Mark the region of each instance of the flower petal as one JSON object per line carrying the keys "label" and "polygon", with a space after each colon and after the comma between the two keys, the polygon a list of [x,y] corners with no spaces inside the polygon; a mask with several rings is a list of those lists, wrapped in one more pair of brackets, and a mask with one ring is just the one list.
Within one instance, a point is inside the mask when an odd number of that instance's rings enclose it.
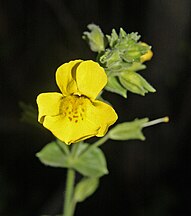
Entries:
{"label": "flower petal", "polygon": [[82,121],[79,123],[74,122],[76,121],[71,121],[66,117],[62,116],[64,115],[60,115],[58,116],[53,116],[55,117],[50,116],[46,116],[43,123],[43,126],[50,130],[57,138],[63,141],[67,144],[69,144],[81,141],[96,135],[98,133],[99,127],[93,123],[91,122],[86,121]]}
{"label": "flower petal", "polygon": [[61,91],[64,96],[74,93],[78,92],[76,83],[75,78],[76,67],[83,61],[81,60],[74,60],[64,64],[59,67],[56,72],[56,80],[57,84]]}
{"label": "flower petal", "polygon": [[76,70],[76,81],[78,89],[81,94],[86,96],[92,99],[95,99],[101,90],[103,89],[107,82],[107,76],[103,68],[97,63],[93,61],[89,60],[81,62]]}
{"label": "flower petal", "polygon": [[114,109],[109,105],[103,102],[96,100],[92,103],[92,105],[89,109],[87,117],[89,121],[93,122],[95,124],[99,127],[99,130],[96,136],[100,137],[105,135],[108,130],[109,126],[110,126],[115,123],[118,118],[118,117]]}
{"label": "flower petal", "polygon": [[[152,57],[153,55],[153,53],[150,48],[145,54],[140,57],[141,64],[142,63],[146,61],[149,61]],[[141,42],[141,45],[146,46],[150,46],[144,42]]]}
{"label": "flower petal", "polygon": [[104,136],[107,131],[109,126],[114,123],[117,119],[117,115],[114,110],[111,106],[98,100],[92,101],[87,98],[83,96],[76,96],[72,95],[74,96],[69,96],[63,97],[59,104],[60,109],[59,110],[59,114],[55,115],[50,114],[42,117],[44,117],[42,122],[44,127],[48,129],[59,139],[63,141],[67,144],[78,142],[85,139],[89,138],[93,136]]}
{"label": "flower petal", "polygon": [[59,111],[60,103],[63,97],[63,95],[59,93],[54,92],[52,93],[43,93],[38,95],[37,100],[38,108],[39,112],[38,117],[38,121],[41,123],[43,123],[44,119],[45,116],[48,115],[52,116],[60,114],[59,113]]}
{"label": "flower petal", "polygon": [[153,56],[153,52],[150,50],[148,50],[147,53],[146,53],[140,57],[141,64],[142,62],[143,64],[143,62],[151,60],[152,56]]}

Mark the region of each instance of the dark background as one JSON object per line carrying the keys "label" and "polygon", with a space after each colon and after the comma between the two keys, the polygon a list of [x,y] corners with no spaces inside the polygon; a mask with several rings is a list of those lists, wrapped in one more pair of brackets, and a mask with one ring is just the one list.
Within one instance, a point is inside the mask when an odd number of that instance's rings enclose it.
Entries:
{"label": "dark background", "polygon": [[35,106],[35,98],[40,92],[57,91],[54,76],[57,67],[63,63],[73,59],[95,59],[95,55],[89,49],[86,43],[81,38],[83,32],[88,24],[93,22],[99,25],[105,33],[110,34],[113,27],[117,30],[122,26],[127,32],[138,31],[142,36],[141,40],[153,45],[154,56],[152,60],[147,63],[148,68],[141,73],[158,91],[154,94],[149,94],[144,97],[128,94],[128,99],[112,94],[105,94],[105,98],[110,100],[119,114],[119,122],[132,120],[137,117],[141,118],[147,116],[152,119],[168,115],[171,119],[168,125],[162,124],[143,130],[147,138],[145,142],[138,141],[120,142],[108,142],[103,148],[107,158],[110,174],[102,178],[98,191],[91,197],[77,207],[76,216],[96,215],[127,216],[191,216],[190,199],[190,154],[191,88],[191,24],[190,20],[191,0],[123,0],[119,1],[83,0],[78,1],[70,0],[0,0],[0,102],[0,130],[1,134],[0,149],[0,216],[38,216],[42,214],[49,214],[53,215],[59,213],[62,207],[62,194],[64,189],[66,170],[46,167],[39,162],[35,155],[44,145],[54,138],[48,131],[20,122],[21,110],[17,102],[24,101]]}

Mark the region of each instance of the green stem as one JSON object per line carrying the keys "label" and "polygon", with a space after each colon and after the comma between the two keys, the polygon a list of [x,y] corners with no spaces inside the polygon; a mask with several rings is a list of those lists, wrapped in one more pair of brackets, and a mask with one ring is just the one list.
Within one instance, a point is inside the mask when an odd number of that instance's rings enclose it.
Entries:
{"label": "green stem", "polygon": [[74,199],[72,203],[71,214],[73,216],[75,211],[75,210],[77,202],[76,202]]}
{"label": "green stem", "polygon": [[106,142],[109,138],[109,132],[108,134],[104,136],[104,137],[100,139],[91,146],[93,147],[97,147],[101,145]]}
{"label": "green stem", "polygon": [[68,167],[67,175],[66,184],[66,188],[64,201],[63,216],[73,216],[74,210],[73,208],[76,207],[72,205],[73,195],[74,186],[75,176],[75,171],[73,169],[69,168]]}

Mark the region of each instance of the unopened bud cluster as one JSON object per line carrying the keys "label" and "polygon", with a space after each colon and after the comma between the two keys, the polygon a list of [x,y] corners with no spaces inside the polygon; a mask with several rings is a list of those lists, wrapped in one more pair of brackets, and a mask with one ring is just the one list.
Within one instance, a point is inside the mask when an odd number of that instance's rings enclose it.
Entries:
{"label": "unopened bud cluster", "polygon": [[[143,63],[151,59],[153,54],[150,46],[140,41],[139,42],[140,36],[138,33],[134,33],[127,34],[121,27],[118,35],[114,28],[111,35],[104,36],[101,30],[98,26],[92,24],[87,27],[92,31],[84,33],[92,51],[98,52],[98,56],[97,59],[100,64],[105,70],[108,76],[108,83],[105,89],[112,92],[119,94],[126,97],[126,92],[129,91],[143,96],[149,92],[155,92],[155,89],[139,74],[136,72],[146,68],[146,67]],[[107,42],[107,46],[105,46],[104,40],[108,41]]]}

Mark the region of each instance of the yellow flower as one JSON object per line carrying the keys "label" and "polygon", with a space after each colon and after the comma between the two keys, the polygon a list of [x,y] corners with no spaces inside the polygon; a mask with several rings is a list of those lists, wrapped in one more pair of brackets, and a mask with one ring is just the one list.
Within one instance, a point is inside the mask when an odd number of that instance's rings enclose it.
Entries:
{"label": "yellow flower", "polygon": [[43,93],[37,96],[37,102],[39,111],[38,120],[43,126],[49,130],[59,139],[68,144],[74,143],[95,136],[99,137],[104,136],[107,131],[109,126],[113,124],[117,119],[117,115],[112,107],[109,105],[96,99],[97,96],[107,83],[107,76],[103,68],[97,63],[90,60],[84,61],[80,60],[76,60],[64,64],[59,67],[56,72],[56,82],[62,93],[53,92],[51,93]]}
{"label": "yellow flower", "polygon": [[[149,49],[145,54],[140,57],[140,59],[142,63],[146,61],[148,61],[152,58],[153,54],[153,52]],[[144,43],[145,42],[140,43],[145,46],[148,46],[148,44]]]}

